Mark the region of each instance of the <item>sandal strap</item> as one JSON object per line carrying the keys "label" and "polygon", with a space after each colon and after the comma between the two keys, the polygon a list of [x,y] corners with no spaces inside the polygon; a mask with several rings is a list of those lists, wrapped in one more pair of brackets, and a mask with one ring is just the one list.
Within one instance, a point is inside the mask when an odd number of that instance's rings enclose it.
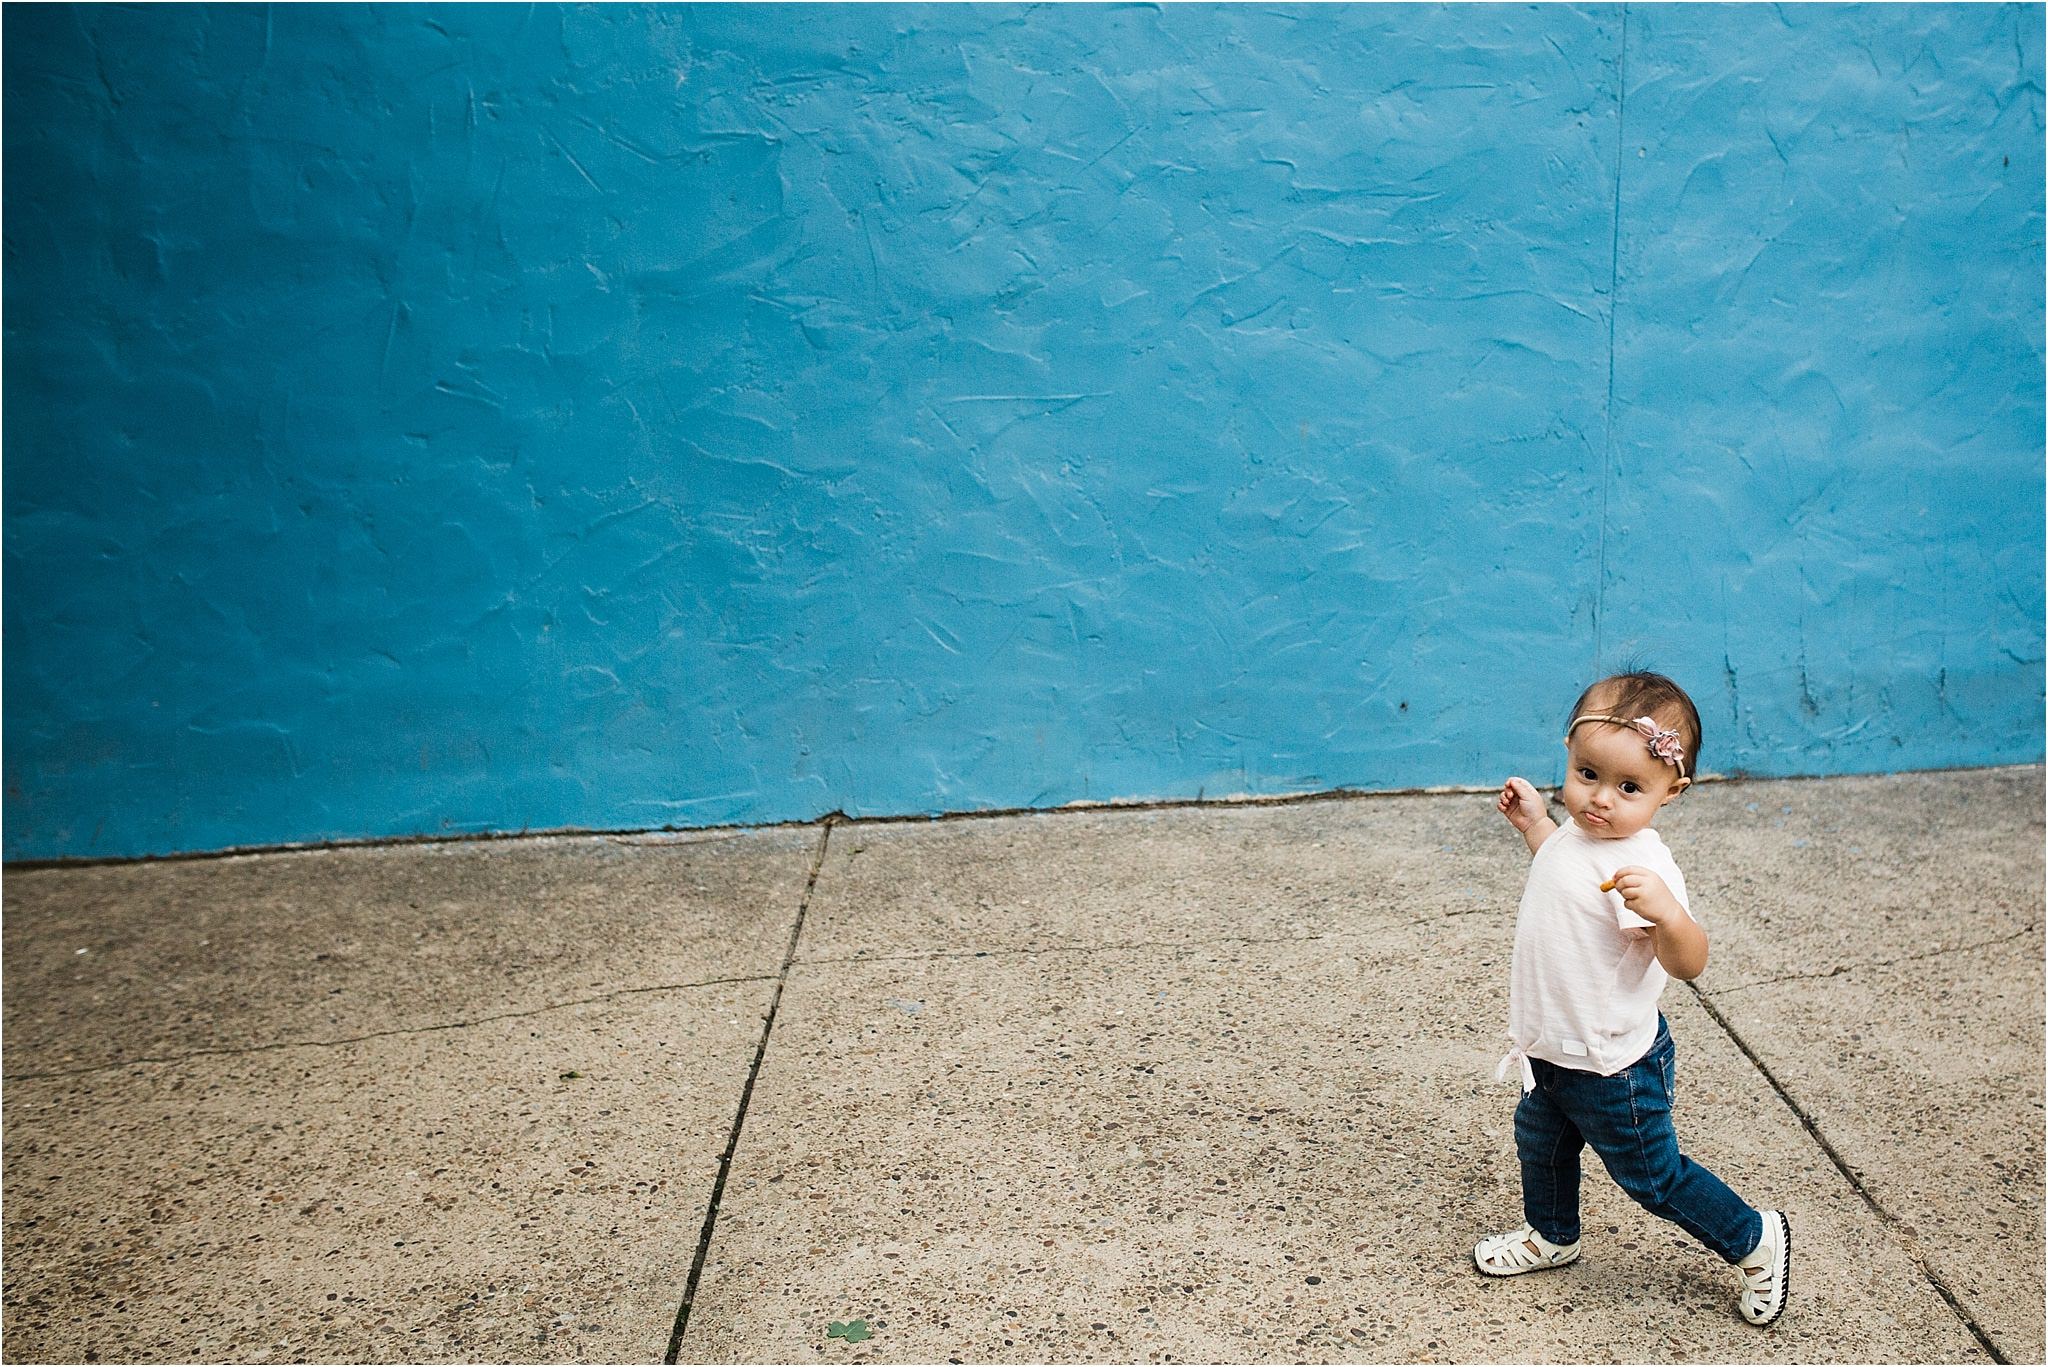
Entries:
{"label": "sandal strap", "polygon": [[[1553,1245],[1526,1223],[1519,1230],[1491,1237],[1483,1241],[1483,1255],[1488,1262],[1505,1264],[1520,1269],[1531,1268],[1551,1261],[1563,1246]],[[1531,1244],[1536,1246],[1539,1252],[1531,1252]]]}

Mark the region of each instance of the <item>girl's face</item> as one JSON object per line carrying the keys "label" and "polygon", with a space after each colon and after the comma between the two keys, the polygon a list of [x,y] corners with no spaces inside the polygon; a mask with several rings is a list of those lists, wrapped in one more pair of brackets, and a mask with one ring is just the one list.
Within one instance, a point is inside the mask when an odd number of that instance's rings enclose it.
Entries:
{"label": "girl's face", "polygon": [[1572,731],[1568,743],[1568,769],[1561,799],[1576,824],[1594,838],[1625,839],[1650,825],[1658,810],[1679,794],[1684,786],[1675,768],[1649,754],[1645,737],[1636,731],[1604,722],[1588,722]]}

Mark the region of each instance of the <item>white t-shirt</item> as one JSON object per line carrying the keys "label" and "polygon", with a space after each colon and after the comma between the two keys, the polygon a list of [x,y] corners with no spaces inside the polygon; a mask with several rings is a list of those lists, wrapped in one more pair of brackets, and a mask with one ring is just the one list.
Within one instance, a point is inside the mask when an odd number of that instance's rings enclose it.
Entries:
{"label": "white t-shirt", "polygon": [[[1641,866],[1659,874],[1690,916],[1684,878],[1657,832],[1647,827],[1624,840],[1595,839],[1568,819],[1534,854],[1518,915],[1511,979],[1508,1034],[1514,1046],[1508,1061],[1536,1058],[1564,1067],[1611,1076],[1638,1060],[1655,1043],[1658,1000],[1669,977],[1655,956],[1649,921],[1628,910],[1620,893],[1599,891],[1620,867]],[[1533,1086],[1533,1073],[1523,1064],[1524,1088]]]}

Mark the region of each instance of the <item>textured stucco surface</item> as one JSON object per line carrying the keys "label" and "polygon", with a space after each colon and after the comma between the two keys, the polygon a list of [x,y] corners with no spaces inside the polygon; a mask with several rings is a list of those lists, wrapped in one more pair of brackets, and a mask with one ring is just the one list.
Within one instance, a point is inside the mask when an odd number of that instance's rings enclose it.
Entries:
{"label": "textured stucco surface", "polygon": [[2042,7],[1210,7],[9,7],[5,13],[5,852],[9,858],[118,855],[413,833],[705,825],[856,815],[1555,777],[1558,716],[1590,675],[1638,652],[1692,686],[1707,720],[1707,768],[1784,775],[2032,761],[2042,754]]}

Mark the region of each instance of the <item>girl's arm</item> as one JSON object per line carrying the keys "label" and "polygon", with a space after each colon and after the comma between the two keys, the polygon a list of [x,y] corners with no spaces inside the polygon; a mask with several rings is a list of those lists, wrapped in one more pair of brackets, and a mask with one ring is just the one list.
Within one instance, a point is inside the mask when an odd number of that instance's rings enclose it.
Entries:
{"label": "girl's arm", "polygon": [[1497,801],[1497,809],[1524,837],[1532,857],[1547,839],[1559,829],[1557,823],[1550,818],[1546,804],[1533,786],[1520,777],[1511,777],[1505,783]]}
{"label": "girl's arm", "polygon": [[1697,978],[1704,969],[1708,958],[1708,941],[1704,931],[1681,908],[1675,916],[1654,926],[1651,931],[1657,959],[1670,976],[1687,981]]}
{"label": "girl's arm", "polygon": [[1657,959],[1669,975],[1689,982],[1704,971],[1708,957],[1708,939],[1703,929],[1694,921],[1663,879],[1653,871],[1636,865],[1617,870],[1611,880],[1613,890],[1621,895],[1629,910],[1653,923],[1650,930]]}

